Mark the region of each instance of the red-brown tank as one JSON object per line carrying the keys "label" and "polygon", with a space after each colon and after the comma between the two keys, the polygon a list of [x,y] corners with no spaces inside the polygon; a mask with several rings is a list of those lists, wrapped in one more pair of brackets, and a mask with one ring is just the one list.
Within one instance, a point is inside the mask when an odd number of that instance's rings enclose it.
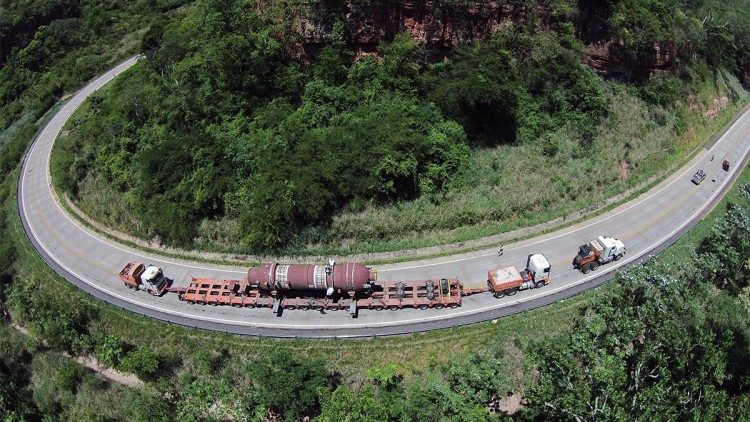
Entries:
{"label": "red-brown tank", "polygon": [[249,268],[247,278],[249,285],[263,290],[325,290],[331,289],[347,292],[359,292],[371,288],[370,282],[376,281],[376,273],[362,263],[336,263],[332,261],[327,265],[288,265],[275,263]]}

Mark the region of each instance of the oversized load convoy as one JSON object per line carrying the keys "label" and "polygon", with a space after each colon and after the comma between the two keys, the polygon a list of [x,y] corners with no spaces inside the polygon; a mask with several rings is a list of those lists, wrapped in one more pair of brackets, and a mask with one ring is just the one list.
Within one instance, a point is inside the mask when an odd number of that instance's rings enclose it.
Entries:
{"label": "oversized load convoy", "polygon": [[499,298],[506,296],[511,296],[515,294],[519,291],[534,288],[541,288],[549,283],[551,266],[546,257],[542,254],[533,254],[528,256],[526,268],[520,272],[513,266],[503,267],[488,271],[488,288],[493,293],[494,297]]}
{"label": "oversized load convoy", "polygon": [[604,236],[600,236],[588,244],[581,245],[577,254],[572,263],[574,268],[578,269],[584,274],[597,269],[600,265],[621,259],[625,253],[626,249],[623,242],[618,239]]}
{"label": "oversized load convoy", "polygon": [[348,310],[356,318],[358,309],[385,310],[396,310],[406,308],[427,309],[456,308],[462,305],[463,296],[491,291],[496,298],[514,294],[521,290],[543,287],[550,282],[551,265],[543,254],[533,254],[528,256],[526,268],[519,272],[514,265],[488,271],[487,288],[464,289],[463,283],[454,278],[447,278],[401,281],[378,281],[376,271],[360,263],[337,263],[331,259],[326,265],[290,265],[274,263],[250,268],[245,279],[234,280],[192,277],[188,287],[173,287],[159,267],[130,262],[120,271],[120,279],[130,288],[147,291],[156,296],[169,292],[177,293],[180,300],[190,304],[252,308],[260,307],[271,308],[280,315],[282,310]]}
{"label": "oversized load convoy", "polygon": [[208,305],[226,305],[249,308],[262,307],[272,308],[275,313],[284,309],[348,310],[355,317],[358,309],[395,310],[406,308],[428,309],[455,308],[462,305],[463,285],[459,280],[446,278],[421,280],[377,282],[377,272],[361,263],[337,263],[331,259],[326,265],[290,265],[274,263],[250,268],[244,280],[192,278],[187,288],[170,287],[160,268],[153,266],[145,268],[143,264],[129,263],[120,273],[120,278],[128,287],[148,291],[155,296],[167,291],[177,293],[180,300],[191,304]]}

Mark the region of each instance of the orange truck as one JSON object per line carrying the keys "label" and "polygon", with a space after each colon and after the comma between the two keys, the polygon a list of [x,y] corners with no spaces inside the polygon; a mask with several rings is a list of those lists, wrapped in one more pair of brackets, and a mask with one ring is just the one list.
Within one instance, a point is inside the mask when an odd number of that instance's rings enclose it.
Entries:
{"label": "orange truck", "polygon": [[164,275],[161,268],[151,265],[146,266],[140,263],[130,262],[119,273],[120,278],[128,288],[133,289],[146,291],[152,295],[159,296],[169,289],[170,282]]}
{"label": "orange truck", "polygon": [[551,266],[546,257],[542,254],[533,254],[528,256],[526,268],[520,272],[513,266],[509,266],[495,269],[488,271],[488,286],[494,297],[499,298],[506,296],[511,296],[515,294],[519,291],[534,288],[540,288],[548,284],[550,280],[550,272]]}
{"label": "orange truck", "polygon": [[580,270],[584,274],[597,269],[600,265],[608,263],[612,261],[617,261],[623,257],[626,252],[625,244],[619,239],[604,236],[600,236],[596,239],[591,241],[590,243],[579,246],[579,250],[572,263],[573,267]]}

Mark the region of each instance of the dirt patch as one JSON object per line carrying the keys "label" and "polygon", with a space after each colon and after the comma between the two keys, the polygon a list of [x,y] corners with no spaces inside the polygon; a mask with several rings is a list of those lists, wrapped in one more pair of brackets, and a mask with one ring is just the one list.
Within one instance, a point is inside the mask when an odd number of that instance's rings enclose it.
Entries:
{"label": "dirt patch", "polygon": [[499,413],[503,414],[512,415],[527,404],[525,400],[520,394],[514,393],[510,395],[502,398],[498,398],[490,404],[489,411],[492,413]]}
{"label": "dirt patch", "polygon": [[[142,387],[145,383],[132,374],[127,374],[101,365],[95,357],[89,355],[89,356],[72,357],[74,359],[80,364],[94,371],[104,377],[110,380],[129,387],[138,388]],[[67,357],[71,357],[71,356],[66,353],[63,354]]]}
{"label": "dirt patch", "polygon": [[618,166],[618,170],[620,177],[621,180],[626,180],[628,176],[630,166],[628,162],[626,161],[622,161]]}

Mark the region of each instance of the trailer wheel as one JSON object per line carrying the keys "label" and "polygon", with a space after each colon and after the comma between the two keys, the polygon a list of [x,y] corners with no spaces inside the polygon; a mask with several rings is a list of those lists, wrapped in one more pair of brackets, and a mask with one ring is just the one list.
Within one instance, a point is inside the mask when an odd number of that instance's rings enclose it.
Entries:
{"label": "trailer wheel", "polygon": [[496,291],[498,292],[494,292],[493,296],[496,298],[501,298],[505,296],[506,295],[505,291]]}
{"label": "trailer wheel", "polygon": [[197,301],[198,304],[202,306],[205,306],[206,304],[206,302],[204,301]]}
{"label": "trailer wheel", "polygon": [[309,310],[310,308],[310,307],[306,305],[301,305],[303,306],[299,306],[299,309],[305,311]]}
{"label": "trailer wheel", "polygon": [[340,308],[338,306],[334,306],[330,308],[328,308],[332,311],[338,311]]}
{"label": "trailer wheel", "polygon": [[417,307],[421,310],[425,310],[429,308],[430,307],[426,304],[422,304]]}
{"label": "trailer wheel", "polygon": [[600,265],[599,264],[597,261],[595,261],[591,263],[591,270],[594,271],[599,268]]}
{"label": "trailer wheel", "polygon": [[189,300],[185,301],[189,304],[193,305],[194,303],[195,305],[195,301]]}
{"label": "trailer wheel", "polygon": [[389,305],[389,310],[392,311],[396,311],[400,308],[396,305],[391,305],[390,307]]}
{"label": "trailer wheel", "polygon": [[385,308],[382,306],[375,306],[374,309],[376,311],[381,311]]}
{"label": "trailer wheel", "polygon": [[251,309],[256,307],[257,306],[253,304],[249,304],[244,306],[247,308],[250,308]]}
{"label": "trailer wheel", "polygon": [[512,296],[516,294],[519,291],[518,288],[513,288],[515,289],[510,289],[506,291],[506,293],[508,296]]}
{"label": "trailer wheel", "polygon": [[584,274],[588,274],[586,273],[590,272],[591,268],[589,264],[586,264],[581,267],[581,272]]}
{"label": "trailer wheel", "polygon": [[455,309],[459,307],[459,304],[455,303],[451,303],[448,308]]}
{"label": "trailer wheel", "polygon": [[232,307],[236,308],[240,308],[243,306],[240,304],[232,304]]}
{"label": "trailer wheel", "polygon": [[444,305],[442,304],[438,304],[433,307],[436,309],[443,309]]}

